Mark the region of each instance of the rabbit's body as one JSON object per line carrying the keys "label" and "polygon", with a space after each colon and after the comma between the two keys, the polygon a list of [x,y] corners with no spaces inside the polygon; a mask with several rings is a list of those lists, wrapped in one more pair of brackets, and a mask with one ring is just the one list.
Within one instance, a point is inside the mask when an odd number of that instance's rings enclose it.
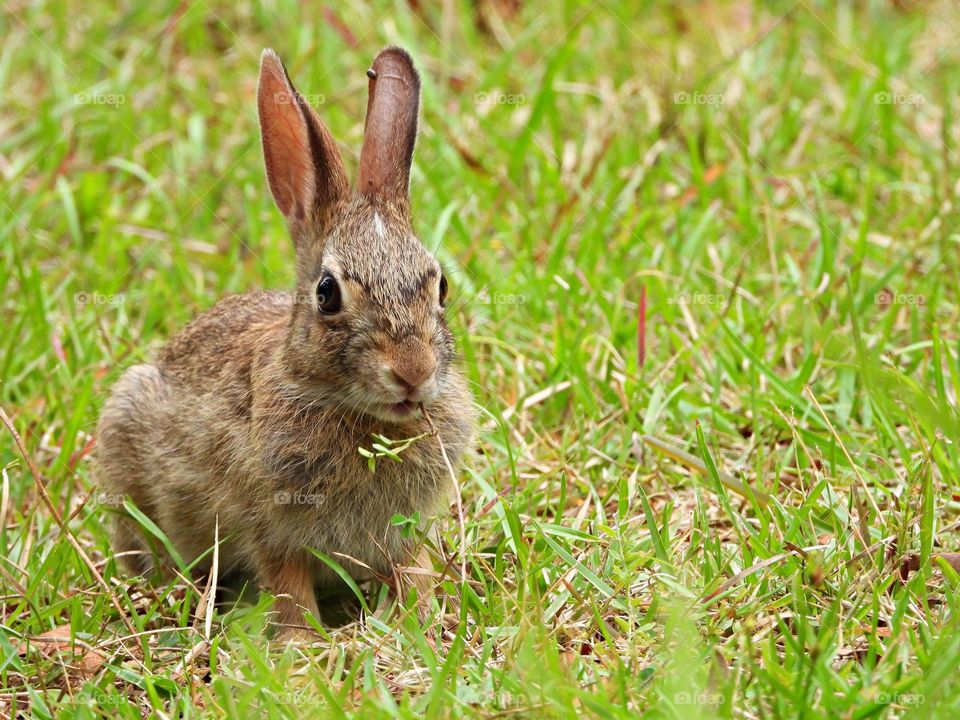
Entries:
{"label": "rabbit's body", "polygon": [[[328,553],[347,553],[383,576],[409,556],[409,549],[389,521],[394,516],[438,511],[451,482],[436,440],[424,418],[401,427],[316,399],[285,377],[280,354],[294,299],[293,294],[263,292],[230,297],[197,318],[162,353],[156,365],[135,365],[121,378],[104,410],[100,437],[101,479],[112,492],[126,494],[170,536],[183,558],[195,558],[212,548],[217,517],[221,539],[220,571],[255,572],[257,554],[265,551],[279,558],[302,554],[306,546]],[[444,408],[461,408],[471,400],[458,376],[430,414],[454,465],[470,433],[470,424]],[[372,473],[358,447],[370,447],[374,433],[397,439],[426,434],[401,454],[401,464],[383,457]],[[311,561],[318,585],[336,580],[325,563]],[[363,567],[342,559],[343,567],[359,580],[371,575]],[[143,571],[145,555],[130,555],[131,569]],[[143,549],[132,533],[132,546],[118,550]]]}
{"label": "rabbit's body", "polygon": [[[296,93],[275,56],[266,52],[261,73],[260,110],[268,177],[278,206],[287,216],[297,249],[297,287],[294,293],[262,292],[229,297],[198,317],[166,346],[154,364],[131,367],[117,383],[100,419],[97,472],[106,491],[128,496],[166,534],[187,562],[210,551],[219,526],[221,572],[248,573],[282,598],[277,602],[281,624],[301,624],[303,610],[317,613],[313,587],[335,582],[336,574],[308,550],[312,547],[336,559],[355,579],[391,575],[396,566],[415,563],[410,542],[390,520],[394,515],[428,515],[443,507],[451,481],[439,441],[455,469],[472,439],[473,415],[465,380],[452,365],[455,351],[441,311],[446,288],[439,266],[412,233],[405,187],[416,124],[417,76],[405,52],[388,48],[373,64],[381,73],[385,99],[375,103],[373,79],[358,194],[349,195],[335,146],[317,117]],[[150,566],[141,532],[133,518],[118,516],[114,544],[132,571],[145,572]],[[402,462],[382,457],[372,472],[358,448],[371,446],[374,433],[398,440],[423,435],[401,454]]]}

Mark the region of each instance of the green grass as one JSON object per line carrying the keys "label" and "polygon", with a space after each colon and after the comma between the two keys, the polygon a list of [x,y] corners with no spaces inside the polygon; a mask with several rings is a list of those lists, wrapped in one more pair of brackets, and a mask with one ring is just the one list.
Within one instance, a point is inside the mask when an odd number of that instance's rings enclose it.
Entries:
{"label": "green grass", "polygon": [[[12,418],[51,496],[137,631],[135,637],[43,503],[9,433],[0,442],[3,523],[0,527],[0,716],[125,717],[491,716],[706,717],[955,717],[960,710],[960,574],[939,555],[959,550],[960,392],[957,100],[960,95],[960,13],[951,2],[856,2],[524,3],[518,14],[478,22],[473,3],[327,3],[172,2],[128,4],[53,1],[5,3],[0,14],[0,288],[0,405]],[[364,71],[376,50],[389,42],[407,46],[424,72],[422,123],[412,185],[418,233],[450,269],[453,325],[484,418],[476,456],[462,477],[467,547],[453,515],[438,519],[448,554],[465,551],[471,581],[458,618],[420,624],[379,586],[364,587],[369,616],[326,633],[314,647],[269,649],[262,633],[270,598],[217,608],[207,645],[198,589],[182,581],[154,588],[121,575],[112,558],[87,454],[101,403],[122,369],[149,356],[194,315],[227,293],[292,284],[292,250],[262,173],[254,97],[259,51],[274,46],[334,133],[350,167],[356,167],[366,103]],[[56,629],[65,650],[24,640]],[[644,359],[637,350],[641,297],[646,307]]]}

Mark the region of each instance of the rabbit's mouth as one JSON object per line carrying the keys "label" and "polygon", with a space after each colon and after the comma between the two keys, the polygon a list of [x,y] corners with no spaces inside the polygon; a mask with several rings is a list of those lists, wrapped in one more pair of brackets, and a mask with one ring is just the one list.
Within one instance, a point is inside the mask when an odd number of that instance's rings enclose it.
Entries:
{"label": "rabbit's mouth", "polygon": [[385,403],[376,405],[376,414],[381,416],[384,419],[395,421],[402,421],[412,419],[420,414],[420,403],[409,400],[396,403]]}

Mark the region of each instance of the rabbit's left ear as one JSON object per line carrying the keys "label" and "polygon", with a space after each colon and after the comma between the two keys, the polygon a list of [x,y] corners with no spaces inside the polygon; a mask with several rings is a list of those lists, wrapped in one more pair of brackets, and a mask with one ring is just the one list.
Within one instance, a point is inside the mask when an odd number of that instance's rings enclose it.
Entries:
{"label": "rabbit's left ear", "polygon": [[296,218],[301,220],[320,217],[336,202],[349,195],[349,183],[335,141],[313,109],[293,86],[278,56],[269,48],[262,53],[258,95],[258,107],[265,164],[270,189],[278,208],[289,219]]}
{"label": "rabbit's left ear", "polygon": [[375,195],[387,199],[406,199],[408,195],[410,170],[416,137],[420,87],[420,78],[409,55],[401,48],[389,47],[378,53],[369,72],[369,94],[363,146],[361,152],[357,190],[362,193]]}

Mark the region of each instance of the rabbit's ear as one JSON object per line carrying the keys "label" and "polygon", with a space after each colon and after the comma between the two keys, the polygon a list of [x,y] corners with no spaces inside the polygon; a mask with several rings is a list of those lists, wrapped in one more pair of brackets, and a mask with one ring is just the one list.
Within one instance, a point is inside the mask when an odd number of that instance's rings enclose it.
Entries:
{"label": "rabbit's ear", "polygon": [[293,86],[280,59],[274,51],[267,49],[262,53],[258,93],[258,107],[266,172],[271,192],[280,211],[288,218],[305,219],[325,212],[332,204],[348,195],[349,183],[334,139],[312,108]]}
{"label": "rabbit's ear", "polygon": [[408,193],[410,169],[416,136],[420,86],[419,76],[409,55],[399,47],[389,47],[378,53],[369,72],[369,94],[364,139],[359,166],[358,191],[391,199],[405,199]]}

